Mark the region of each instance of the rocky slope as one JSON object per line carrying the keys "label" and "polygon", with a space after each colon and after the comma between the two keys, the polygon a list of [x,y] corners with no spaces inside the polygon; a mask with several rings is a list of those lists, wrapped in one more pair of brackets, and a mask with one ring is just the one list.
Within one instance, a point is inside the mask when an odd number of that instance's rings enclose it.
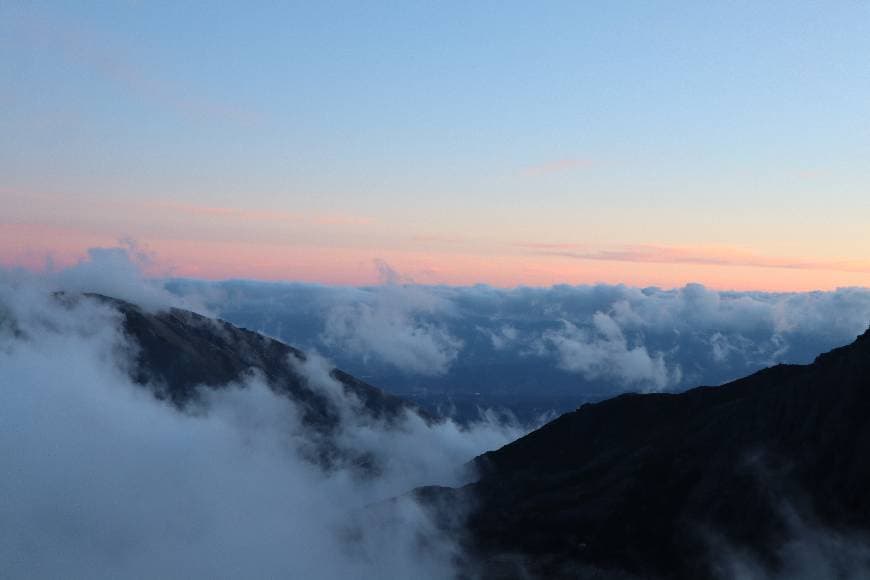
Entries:
{"label": "rocky slope", "polygon": [[579,408],[499,450],[484,454],[475,460],[482,474],[479,482],[458,490],[429,489],[422,496],[436,497],[439,506],[462,497],[475,505],[468,523],[468,548],[484,577],[599,577],[702,578],[715,576],[716,558],[724,546],[739,549],[774,572],[782,565],[780,548],[794,536],[795,513],[805,524],[865,541],[870,524],[870,331],[850,345],[820,356],[810,366],[780,365],[716,388],[702,387],[679,394],[631,394]]}
{"label": "rocky slope", "polygon": [[173,308],[155,312],[147,311],[138,306],[118,299],[93,294],[88,296],[111,305],[122,315],[122,327],[133,348],[130,374],[134,381],[154,390],[155,395],[183,409],[196,405],[204,389],[220,389],[255,375],[261,376],[272,390],[289,398],[296,405],[308,437],[315,433],[317,445],[312,459],[329,466],[332,462],[349,460],[368,469],[376,468],[369,456],[348,457],[348,452],[338,447],[332,435],[340,428],[342,404],[347,411],[347,401],[353,401],[354,419],[379,421],[388,427],[401,419],[406,411],[414,411],[430,421],[430,416],[412,404],[368,384],[339,369],[330,369],[329,374],[345,392],[339,403],[322,385],[313,384],[299,369],[307,358],[305,353],[282,342],[220,320],[210,318],[185,310]]}

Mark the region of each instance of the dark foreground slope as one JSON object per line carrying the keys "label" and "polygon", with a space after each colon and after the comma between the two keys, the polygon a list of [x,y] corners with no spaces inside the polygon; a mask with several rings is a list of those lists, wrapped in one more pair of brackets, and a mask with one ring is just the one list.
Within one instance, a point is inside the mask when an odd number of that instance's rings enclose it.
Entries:
{"label": "dark foreground slope", "polygon": [[372,467],[367,457],[341,457],[343,451],[335,446],[330,434],[340,427],[342,407],[349,401],[359,402],[353,409],[354,414],[389,425],[402,418],[405,411],[412,410],[426,417],[424,413],[411,404],[364,382],[338,369],[329,370],[329,376],[336,381],[346,396],[339,401],[327,389],[306,377],[300,369],[307,357],[305,353],[282,342],[228,323],[176,308],[153,312],[124,301],[99,295],[88,296],[112,305],[122,316],[123,330],[133,346],[131,376],[134,381],[153,389],[158,397],[167,399],[180,408],[195,406],[201,397],[202,389],[220,389],[228,385],[241,383],[255,374],[263,378],[272,390],[290,399],[298,410],[306,431],[321,433],[314,459],[328,464],[336,459],[349,459],[361,465]]}
{"label": "dark foreground slope", "polygon": [[807,366],[777,366],[717,388],[702,387],[680,394],[625,395],[597,404],[589,404],[500,449],[477,458],[482,475],[480,482],[459,490],[430,490],[443,506],[446,494],[473,498],[477,505],[470,519],[470,548],[485,576],[512,577],[531,572],[546,577],[612,576],[622,571],[643,577],[703,578],[712,576],[717,552],[725,546],[747,550],[753,558],[774,570],[779,566],[778,550],[794,531],[784,515],[796,512],[809,524],[859,537],[870,530],[870,332],[852,344],[823,355]]}
{"label": "dark foreground slope", "polygon": [[[161,394],[182,406],[195,397],[197,386],[218,387],[242,380],[252,371],[258,371],[275,390],[286,394],[296,401],[304,404],[306,421],[327,425],[337,420],[330,409],[327,398],[321,390],[311,388],[294,364],[306,362],[305,353],[282,342],[220,320],[208,318],[189,311],[173,308],[154,313],[148,312],[137,306],[117,299],[97,296],[102,300],[113,304],[123,316],[123,328],[137,347],[133,377],[139,383],[150,383],[161,388]],[[365,411],[375,417],[389,419],[411,405],[336,368],[329,373],[347,392],[356,396],[363,405]]]}

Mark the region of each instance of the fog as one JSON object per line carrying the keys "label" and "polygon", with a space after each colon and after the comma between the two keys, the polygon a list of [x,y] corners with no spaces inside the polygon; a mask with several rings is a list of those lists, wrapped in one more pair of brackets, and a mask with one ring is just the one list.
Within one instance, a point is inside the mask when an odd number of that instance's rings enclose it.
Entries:
{"label": "fog", "polygon": [[714,577],[720,580],[863,580],[870,577],[870,539],[866,535],[853,530],[845,531],[828,528],[814,521],[811,515],[799,513],[787,500],[780,499],[779,515],[784,523],[785,540],[776,552],[781,565],[774,571],[747,548],[729,544],[714,532],[710,534],[710,549],[711,569]]}
{"label": "fog", "polygon": [[[118,255],[95,253],[74,271],[40,278],[13,270],[0,273],[0,480],[0,558],[6,578],[207,578],[272,577],[319,578],[452,578],[457,538],[443,537],[420,506],[403,494],[423,484],[459,484],[472,475],[462,465],[481,452],[500,446],[523,433],[519,428],[482,417],[479,422],[463,428],[449,421],[431,424],[410,412],[395,426],[382,425],[354,411],[357,404],[329,378],[329,362],[313,355],[300,369],[312,387],[327,391],[341,411],[338,445],[373,454],[381,468],[374,476],[340,463],[328,469],[306,460],[305,449],[316,442],[300,422],[298,410],[290,400],[276,395],[255,375],[227,389],[202,391],[204,405],[186,413],[154,397],[151,389],[131,383],[126,370],[137,349],[122,334],[118,312],[95,300],[70,300],[52,295],[55,290],[116,290],[123,298],[149,297],[151,308],[162,309],[160,288],[141,288],[129,280],[139,271],[113,267]],[[366,506],[396,497],[401,499],[371,509]],[[465,506],[455,506],[459,518]]]}
{"label": "fog", "polygon": [[[409,411],[395,425],[372,420],[330,375],[335,352],[367,372],[394,368],[404,380],[451,380],[461,368],[486,368],[488,354],[503,356],[538,373],[549,368],[579,380],[571,386],[582,390],[598,381],[619,389],[677,390],[694,381],[724,376],[781,360],[804,361],[823,346],[844,343],[863,330],[870,315],[870,295],[863,288],[804,294],[724,293],[692,285],[675,291],[614,286],[498,289],[426,287],[409,284],[383,264],[384,284],[370,289],[255,283],[164,282],[146,279],[131,249],[95,249],[78,266],[44,275],[0,269],[0,558],[5,578],[207,578],[271,577],[330,578],[453,578],[462,552],[461,537],[446,536],[407,492],[421,485],[458,485],[474,479],[465,462],[522,435],[527,429],[494,413],[482,413],[472,423],[431,422]],[[255,373],[224,389],[200,389],[202,404],[184,411],[156,398],[150,387],[132,383],[127,372],[137,348],[122,332],[120,315],[110,305],[94,299],[72,300],[75,292],[101,292],[139,303],[152,312],[175,305],[264,323],[265,329],[311,350],[305,363],[293,362],[310,386],[329,395],[341,419],[332,443],[351,457],[371,456],[379,469],[367,472],[351,461],[322,465],[309,459],[323,434],[306,429],[293,402],[274,393]],[[870,570],[866,540],[814,525],[802,515],[787,513],[792,538],[780,548],[786,567],[776,576],[740,548],[715,543],[711,558],[721,578],[864,577]],[[470,506],[456,505],[451,515],[461,520]]]}
{"label": "fog", "polygon": [[394,272],[384,276],[382,285],[361,288],[245,281],[211,282],[172,279],[166,286],[179,297],[209,296],[208,307],[225,319],[255,329],[301,347],[321,352],[345,369],[391,391],[408,395],[439,393],[472,396],[477,404],[523,407],[528,399],[542,399],[538,406],[554,405],[564,412],[587,400],[597,400],[627,391],[679,391],[699,385],[718,385],[778,363],[808,364],[819,354],[852,341],[870,324],[870,289],[844,288],[828,292],[780,293],[716,291],[693,283],[677,289],[637,288],[619,285],[561,286],[542,288],[443,287],[414,285]]}

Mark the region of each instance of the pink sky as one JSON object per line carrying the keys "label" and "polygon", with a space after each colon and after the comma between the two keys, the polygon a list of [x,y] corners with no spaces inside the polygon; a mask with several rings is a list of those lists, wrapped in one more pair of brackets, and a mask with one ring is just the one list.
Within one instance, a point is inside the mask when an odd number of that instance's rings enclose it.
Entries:
{"label": "pink sky", "polygon": [[463,3],[460,10],[433,9],[428,3],[370,5],[348,17],[347,9],[327,3],[275,3],[252,11],[245,4],[217,3],[209,9],[179,3],[109,2],[85,10],[63,3],[13,2],[0,19],[0,54],[9,55],[9,66],[0,67],[0,180],[0,263],[37,269],[79,261],[88,248],[133,240],[153,255],[152,274],[214,278],[235,277],[347,284],[373,283],[377,258],[420,283],[516,285],[607,283],[677,287],[693,281],[718,289],[803,290],[870,284],[870,163],[867,3],[790,3],[787,19],[777,3],[688,3],[678,10],[662,10],[653,3],[556,3],[552,5]]}
{"label": "pink sky", "polygon": [[[461,285],[484,283],[496,286],[609,283],[621,283],[637,286],[677,287],[694,281],[716,289],[791,291],[830,289],[843,286],[870,286],[870,264],[866,261],[808,260],[785,256],[768,256],[726,247],[698,247],[634,246],[598,248],[574,244],[469,242],[461,239],[418,236],[406,240],[405,246],[343,243],[283,242],[265,236],[261,239],[217,239],[208,236],[177,238],[135,238],[136,245],[150,256],[149,275],[213,279],[242,278],[358,285],[378,282],[374,260],[381,259],[418,283]],[[124,236],[72,226],[0,223],[0,263],[34,270],[71,265],[84,257],[88,248],[116,246]],[[353,228],[370,222],[349,217],[331,218],[262,213],[246,214],[233,210],[209,211],[169,206],[169,211],[195,214],[198,218],[276,221],[324,227]]]}

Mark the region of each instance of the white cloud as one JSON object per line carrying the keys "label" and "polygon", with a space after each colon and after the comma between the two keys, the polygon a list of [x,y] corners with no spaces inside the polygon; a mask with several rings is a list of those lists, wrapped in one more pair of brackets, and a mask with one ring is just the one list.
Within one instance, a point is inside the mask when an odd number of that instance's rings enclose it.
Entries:
{"label": "white cloud", "polygon": [[[373,456],[382,468],[377,477],[361,477],[350,465],[326,471],[304,459],[314,436],[299,422],[297,409],[254,377],[242,385],[206,393],[207,412],[192,417],[154,399],[146,389],[131,383],[124,369],[132,349],[120,331],[118,314],[106,305],[88,299],[64,305],[50,296],[54,289],[99,291],[165,307],[164,287],[138,289],[142,274],[128,267],[129,255],[95,252],[85,264],[46,279],[0,270],[0,555],[5,576],[87,578],[168,577],[452,578],[456,542],[440,534],[421,507],[407,498],[390,505],[388,515],[365,507],[423,484],[458,484],[469,476],[458,468],[474,456],[512,440],[523,431],[490,418],[466,428],[449,421],[431,425],[413,413],[390,427],[359,414],[357,405],[329,375],[330,364],[316,357],[299,367],[313,386],[327,391],[343,417],[334,439],[340,448]],[[463,317],[477,315],[469,333],[489,332],[505,341],[480,340],[502,353],[536,351],[542,365],[557,362],[569,371],[640,389],[674,388],[685,366],[699,360],[710,367],[764,362],[803,348],[851,340],[870,320],[870,290],[856,289],[804,294],[720,293],[696,286],[670,291],[612,286],[513,290],[432,288],[390,284],[376,289],[302,288],[321,297],[330,308],[315,313],[322,322],[336,315],[338,349],[356,343],[358,356],[372,356],[417,372],[445,372],[461,353]],[[841,558],[867,563],[866,549],[847,538],[802,530],[782,549],[791,573],[817,578],[842,569]],[[756,562],[743,559],[730,561],[735,570],[754,578]],[[293,294],[282,285],[283,299],[292,304]],[[540,325],[561,319],[558,327]]]}
{"label": "white cloud", "polygon": [[7,274],[0,276],[0,455],[4,475],[0,480],[0,555],[6,577],[124,578],[271,577],[324,578],[452,578],[456,543],[440,534],[423,510],[407,497],[376,511],[365,506],[401,494],[420,484],[462,482],[459,467],[480,452],[502,445],[520,433],[514,428],[489,423],[463,429],[451,422],[430,424],[410,413],[394,427],[363,419],[328,375],[328,366],[314,359],[306,368],[311,385],[329,390],[344,419],[336,436],[339,446],[369,452],[385,466],[377,477],[362,477],[352,468],[325,471],[306,460],[304,451],[314,435],[302,425],[292,402],[273,393],[255,377],[236,387],[206,392],[206,411],[192,416],[154,398],[148,390],[132,383],[124,370],[132,347],[125,342],[118,315],[109,306],[87,299],[60,304],[45,286]]}
{"label": "white cloud", "polygon": [[519,338],[519,331],[514,327],[508,324],[504,324],[499,327],[490,329],[478,326],[477,330],[488,338],[492,344],[493,349],[497,351],[503,351],[511,347],[514,342]]}
{"label": "white cloud", "polygon": [[555,348],[559,366],[567,371],[579,373],[588,379],[610,379],[626,386],[637,386],[648,389],[660,390],[680,382],[681,374],[678,366],[667,367],[662,353],[650,354],[644,346],[630,346],[617,323],[609,315],[599,312],[593,315],[593,330],[579,328],[570,322],[564,321],[562,330],[545,332],[542,340]]}
{"label": "white cloud", "polygon": [[346,354],[354,354],[365,359],[372,358],[407,372],[433,376],[446,374],[464,343],[449,332],[442,319],[451,317],[452,308],[450,303],[424,287],[398,284],[400,276],[380,261],[379,265],[385,285],[359,290],[350,301],[333,305],[326,314],[321,339],[326,345],[340,350]]}
{"label": "white cloud", "polygon": [[[347,367],[361,370],[372,383],[386,382],[403,389],[392,368],[425,376],[425,385],[449,391],[455,387],[476,391],[504,389],[565,389],[573,385],[581,397],[589,382],[551,372],[554,367],[586,377],[596,376],[596,394],[610,381],[614,393],[630,389],[685,389],[701,384],[720,384],[779,362],[807,363],[820,353],[853,341],[870,323],[870,289],[846,288],[828,292],[794,293],[720,292],[695,284],[671,290],[610,285],[501,289],[483,286],[467,287],[417,286],[381,264],[385,285],[373,288],[349,288],[294,284],[232,283],[200,286],[230,292],[232,299],[212,302],[214,309],[244,325],[262,329],[293,344],[315,348]],[[596,313],[608,316],[623,338],[596,322]],[[488,363],[486,385],[475,384],[474,370]],[[606,370],[623,364],[627,367],[619,372]]]}
{"label": "white cloud", "polygon": [[87,256],[74,265],[39,277],[41,283],[71,292],[96,293],[132,302],[150,311],[174,307],[187,309],[206,314],[207,310],[194,294],[183,298],[166,290],[162,281],[145,276],[144,270],[150,262],[148,254],[137,246],[135,242],[127,240],[122,246],[112,247],[97,247],[88,249]]}

